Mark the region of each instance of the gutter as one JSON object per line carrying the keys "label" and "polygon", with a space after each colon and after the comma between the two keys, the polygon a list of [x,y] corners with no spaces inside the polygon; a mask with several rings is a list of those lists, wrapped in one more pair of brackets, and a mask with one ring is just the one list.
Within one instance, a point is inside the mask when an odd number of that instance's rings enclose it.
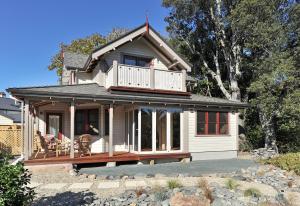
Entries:
{"label": "gutter", "polygon": [[[183,105],[195,107],[200,106],[210,106],[221,107],[219,106],[228,107],[233,107],[238,109],[251,107],[250,106],[250,105],[243,103],[236,104],[226,103],[221,103],[198,101],[189,101],[188,99],[184,99],[180,100],[181,99],[174,100],[165,98],[164,101],[158,101],[162,99],[161,98],[147,97],[143,98],[137,97],[125,97],[121,95],[115,95],[111,97],[107,95],[94,95],[96,96],[86,95],[83,94],[79,95],[74,93],[62,94],[52,93],[48,93],[46,96],[44,92],[36,93],[25,93],[19,92],[21,93],[14,93],[14,95],[28,97],[34,97],[49,98],[50,101],[53,98],[60,98],[71,99],[98,101],[109,101],[114,103],[117,102],[128,102],[155,104],[168,104]],[[13,91],[9,91],[12,92],[13,94]],[[147,98],[149,99],[144,99]]]}

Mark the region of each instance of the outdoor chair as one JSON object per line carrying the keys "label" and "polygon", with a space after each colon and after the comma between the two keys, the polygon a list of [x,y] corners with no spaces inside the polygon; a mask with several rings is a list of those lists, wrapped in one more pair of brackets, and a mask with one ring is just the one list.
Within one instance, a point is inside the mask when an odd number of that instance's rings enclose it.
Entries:
{"label": "outdoor chair", "polygon": [[79,157],[83,156],[87,154],[89,154],[91,157],[91,135],[87,134],[84,134],[79,137],[78,145],[78,149]]}
{"label": "outdoor chair", "polygon": [[45,140],[43,136],[41,136],[41,132],[39,131],[38,130],[35,136],[36,142],[37,151],[35,155],[35,159],[36,158],[38,154],[43,152],[44,154],[44,158],[48,155],[49,151],[48,149],[48,145]]}
{"label": "outdoor chair", "polygon": [[57,139],[56,142],[56,156],[57,158],[59,154],[60,155],[63,151],[66,156],[67,154],[70,150],[70,143],[69,141]]}

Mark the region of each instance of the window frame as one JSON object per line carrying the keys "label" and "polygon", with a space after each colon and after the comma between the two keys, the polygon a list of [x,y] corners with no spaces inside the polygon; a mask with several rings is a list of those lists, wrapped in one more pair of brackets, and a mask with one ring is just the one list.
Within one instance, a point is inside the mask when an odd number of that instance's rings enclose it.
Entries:
{"label": "window frame", "polygon": [[[195,115],[195,136],[230,136],[230,132],[229,130],[230,126],[229,115],[230,112],[224,111],[208,111],[196,110]],[[209,112],[213,112],[216,113],[216,132],[212,134],[208,133],[208,124],[209,126],[208,118],[209,120],[208,115]],[[220,113],[226,113],[227,117],[226,116],[227,124],[227,130],[226,134],[221,134],[220,131]],[[205,117],[205,121],[202,121],[203,124],[203,122],[205,123],[204,126],[205,127],[204,132],[203,134],[199,134],[198,131],[198,112],[203,112]]]}
{"label": "window frame", "polygon": [[123,57],[123,61],[122,59],[123,64],[129,65],[130,64],[126,64],[125,60],[127,57],[133,59],[134,59],[136,64],[135,65],[131,65],[131,66],[144,67],[150,67],[148,66],[139,66],[138,64],[140,63],[137,63],[141,60],[147,60],[145,61],[149,60],[149,64],[151,64],[151,62],[153,59],[153,57],[145,56],[141,56],[129,54],[124,54],[122,55]]}
{"label": "window frame", "polygon": [[[75,112],[75,119],[74,124],[76,129],[77,127],[77,122],[78,122],[76,118],[76,113],[78,112],[82,112],[83,114],[83,124],[84,130],[82,134],[79,131],[79,134],[75,128],[74,134],[77,135],[87,134],[94,135],[99,135],[99,120],[100,122],[99,114],[99,110],[96,108],[93,109],[77,109]],[[90,121],[90,112],[92,112],[93,111],[97,111],[95,128],[98,129],[98,133],[96,132],[90,132],[89,129],[90,122],[94,122],[92,121]]]}

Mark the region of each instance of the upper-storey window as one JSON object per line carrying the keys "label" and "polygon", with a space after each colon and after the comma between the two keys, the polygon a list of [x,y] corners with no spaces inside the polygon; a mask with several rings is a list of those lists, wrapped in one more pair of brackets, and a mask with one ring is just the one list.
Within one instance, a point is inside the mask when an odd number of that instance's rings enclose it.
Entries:
{"label": "upper-storey window", "polygon": [[150,58],[141,57],[126,55],[124,55],[123,63],[129,65],[139,66],[144,67],[149,67],[152,59]]}

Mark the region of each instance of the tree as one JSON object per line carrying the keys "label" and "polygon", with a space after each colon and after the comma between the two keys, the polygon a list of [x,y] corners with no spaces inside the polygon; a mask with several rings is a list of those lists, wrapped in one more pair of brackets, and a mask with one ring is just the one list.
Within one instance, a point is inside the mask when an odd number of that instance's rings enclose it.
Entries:
{"label": "tree", "polygon": [[[296,143],[300,138],[299,130],[296,125],[300,125],[299,118],[299,78],[299,38],[300,18],[299,5],[297,1],[281,0],[240,0],[236,1],[226,0],[191,1],[171,0],[164,0],[162,5],[170,9],[170,13],[166,20],[168,24],[167,28],[177,47],[176,48],[190,60],[193,65],[193,73],[201,79],[201,84],[200,92],[233,100],[238,100],[242,99],[250,101],[253,107],[246,112],[246,122],[250,125],[248,132],[250,136],[263,134],[266,148],[276,148],[276,141],[279,137],[280,148],[282,152],[284,148],[292,148],[288,144],[300,149],[300,143]],[[286,138],[292,136],[294,138]]]}
{"label": "tree", "polygon": [[84,54],[88,55],[89,54],[96,48],[106,43],[115,39],[122,35],[128,31],[128,29],[122,28],[113,28],[111,32],[107,35],[107,37],[103,36],[98,33],[93,34],[84,38],[79,38],[75,40],[74,40],[69,44],[61,43],[59,46],[59,51],[52,57],[49,66],[48,64],[48,69],[51,70],[56,70],[59,77],[62,75],[63,63],[63,57],[62,53],[67,51],[71,52]]}
{"label": "tree", "polygon": [[171,9],[169,16],[165,20],[169,23],[167,28],[172,38],[176,39],[181,52],[186,55],[193,65],[193,71],[196,76],[202,77],[202,82],[204,81],[208,83],[207,78],[211,79],[215,84],[218,91],[213,91],[213,93],[219,96],[221,95],[230,100],[241,100],[241,96],[239,84],[239,80],[241,76],[242,40],[231,27],[229,18],[232,9],[235,5],[235,1],[207,0],[192,1],[172,0],[163,0],[163,6]]}
{"label": "tree", "polygon": [[284,151],[300,148],[299,140],[300,136],[299,130],[296,125],[300,125],[300,107],[297,103],[300,99],[299,93],[300,77],[298,70],[299,64],[299,30],[300,8],[296,2],[279,0],[266,1],[254,0],[249,1],[241,0],[232,12],[231,19],[233,29],[240,32],[239,36],[244,36],[244,45],[250,61],[243,62],[248,65],[252,70],[253,75],[251,84],[248,90],[251,96],[250,101],[257,109],[259,119],[265,138],[265,147],[277,149],[276,142],[279,142],[280,150]]}

